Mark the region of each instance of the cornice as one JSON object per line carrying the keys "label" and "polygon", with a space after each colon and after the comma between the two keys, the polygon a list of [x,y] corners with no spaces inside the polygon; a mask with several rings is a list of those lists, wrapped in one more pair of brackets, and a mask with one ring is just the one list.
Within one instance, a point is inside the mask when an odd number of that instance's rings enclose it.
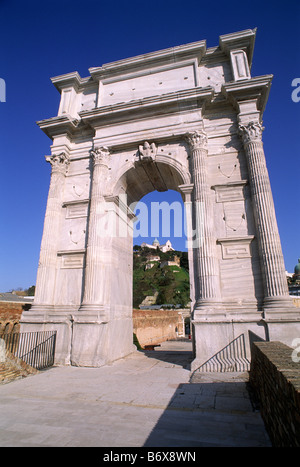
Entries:
{"label": "cornice", "polygon": [[236,180],[238,181],[234,181],[221,184],[212,185],[211,188],[214,189],[232,188],[240,186],[245,186],[248,182],[248,180]]}
{"label": "cornice", "polygon": [[200,63],[202,57],[206,51],[206,40],[200,41],[173,47],[133,57],[105,64],[100,67],[93,67],[89,69],[91,76],[96,80],[103,79],[108,76],[121,74],[122,73],[126,73],[140,69],[146,69],[150,67],[154,64],[159,66],[172,63],[178,63],[183,60],[198,57],[198,63]]}
{"label": "cornice", "polygon": [[74,135],[78,130],[81,122],[77,119],[75,119],[68,115],[63,115],[65,116],[60,116],[54,117],[40,121],[36,122],[39,127],[44,131],[46,135],[52,138],[57,135],[66,134],[70,137]]}
{"label": "cornice", "polygon": [[219,46],[215,47],[213,47],[207,48],[206,52],[201,61],[201,65],[214,64],[219,64],[223,62],[228,62],[228,56],[221,50]]}
{"label": "cornice", "polygon": [[78,92],[81,88],[85,87],[90,84],[93,84],[93,80],[92,77],[81,78],[78,72],[77,71],[69,73],[50,78],[51,81],[59,92],[61,93],[62,89],[70,87],[72,87]]}
{"label": "cornice", "polygon": [[251,69],[254,47],[256,35],[256,29],[249,29],[241,31],[219,36],[219,46],[222,51],[228,55],[229,55],[231,50],[235,50],[237,49],[244,50],[248,56],[248,60],[250,69]]}
{"label": "cornice", "polygon": [[75,205],[75,206],[79,204],[88,204],[90,201],[90,199],[86,198],[88,199],[76,200],[66,201],[62,203],[62,206],[63,208],[69,206]]}
{"label": "cornice", "polygon": [[192,59],[196,59],[199,65],[202,59],[206,61],[219,58],[223,55],[228,56],[231,50],[238,49],[245,50],[248,56],[249,66],[251,67],[254,45],[256,33],[256,29],[249,29],[244,31],[223,35],[219,37],[219,47],[214,47],[207,49],[205,40],[190,43],[156,51],[145,54],[108,63],[98,67],[89,68],[90,76],[82,79],[77,71],[76,71],[51,78],[51,81],[59,92],[68,87],[73,87],[77,92],[81,89],[87,86],[94,85],[100,80],[117,78],[124,74],[148,72],[153,66],[158,67],[168,66],[172,64],[180,66],[180,63]]}
{"label": "cornice", "polygon": [[268,98],[273,77],[273,75],[263,75],[265,76],[256,77],[239,81],[234,81],[227,83],[223,84],[221,91],[225,98],[227,98],[232,104],[234,108],[238,108],[238,103],[244,101],[252,99],[256,99],[257,103],[257,109],[263,113],[267,102]]}
{"label": "cornice", "polygon": [[209,87],[202,88],[198,87],[164,94],[112,105],[104,106],[81,112],[79,114],[80,119],[76,119],[67,114],[60,116],[54,117],[37,122],[38,126],[51,138],[58,135],[67,134],[70,138],[83,131],[91,131],[100,122],[102,124],[117,118],[120,122],[124,119],[128,120],[135,117],[137,113],[141,116],[144,110],[150,118],[152,115],[151,110],[157,114],[161,115],[186,110],[198,108],[203,110],[206,104],[212,100],[214,93],[213,88]]}
{"label": "cornice", "polygon": [[80,254],[84,254],[86,251],[86,249],[80,249],[78,250],[61,250],[57,252],[57,256],[68,255]]}
{"label": "cornice", "polygon": [[79,114],[83,122],[93,125],[96,120],[118,115],[121,119],[124,115],[127,120],[129,117],[129,113],[141,112],[142,109],[150,110],[152,108],[158,111],[160,108],[160,114],[179,111],[182,111],[182,108],[178,109],[182,103],[188,111],[190,105],[196,104],[198,108],[205,106],[206,102],[210,102],[213,97],[214,91],[212,87],[208,87],[202,88],[198,87],[185,90],[168,93],[130,101],[112,105],[104,106],[81,112]]}

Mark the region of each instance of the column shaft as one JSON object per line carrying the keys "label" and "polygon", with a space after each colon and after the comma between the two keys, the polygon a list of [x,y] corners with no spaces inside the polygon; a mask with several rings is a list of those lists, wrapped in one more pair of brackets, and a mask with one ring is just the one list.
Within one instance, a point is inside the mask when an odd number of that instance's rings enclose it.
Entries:
{"label": "column shaft", "polygon": [[208,152],[206,148],[207,140],[206,134],[202,131],[187,134],[186,136],[190,147],[191,157],[191,168],[194,187],[194,216],[197,240],[193,242],[196,249],[196,271],[195,290],[196,308],[207,305],[220,302],[220,290],[219,267],[216,252],[216,240],[214,232],[214,219],[213,204],[210,192],[206,163],[207,154]]}
{"label": "column shaft", "polygon": [[108,239],[106,238],[104,230],[105,226],[105,203],[104,196],[106,193],[106,187],[108,175],[109,152],[107,148],[98,148],[91,152],[93,163],[93,169],[91,199],[88,229],[88,242],[87,246],[83,302],[80,308],[82,310],[92,310],[104,305],[109,292],[105,286],[105,272],[107,264],[107,259],[105,255],[105,243]]}
{"label": "column shaft", "polygon": [[48,198],[45,217],[43,235],[41,245],[39,263],[36,286],[34,305],[46,304],[47,305],[53,305],[57,264],[57,247],[58,235],[60,227],[62,202],[63,198],[65,176],[69,162],[68,158],[63,152],[62,154],[50,156],[46,158],[47,162],[51,162],[52,170]]}
{"label": "column shaft", "polygon": [[260,123],[251,122],[246,125],[240,125],[240,132],[242,137],[247,160],[254,215],[256,226],[264,288],[265,304],[275,300],[288,297],[288,289],[285,271],[284,261],[278,229],[273,199],[265,157],[262,140],[262,134],[263,128]]}

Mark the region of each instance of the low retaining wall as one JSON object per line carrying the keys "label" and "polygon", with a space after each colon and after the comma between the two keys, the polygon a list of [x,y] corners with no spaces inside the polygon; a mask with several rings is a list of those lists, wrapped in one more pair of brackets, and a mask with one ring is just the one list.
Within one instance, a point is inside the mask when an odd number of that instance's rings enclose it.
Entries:
{"label": "low retaining wall", "polygon": [[20,327],[19,325],[19,321],[24,310],[24,303],[12,302],[0,302],[0,333],[4,332],[4,331],[9,333],[14,331],[18,332]]}
{"label": "low retaining wall", "polygon": [[0,385],[10,382],[16,379],[22,378],[27,376],[39,373],[39,371],[29,365],[25,362],[15,356],[5,349],[5,345],[1,344],[1,338],[0,341]]}
{"label": "low retaining wall", "polygon": [[[174,339],[184,336],[185,328],[184,323],[184,319],[189,316],[189,310],[185,309],[167,310],[141,310],[133,309],[133,324],[134,332],[141,346],[152,344],[158,344],[167,340]],[[4,332],[9,333],[14,332],[18,332],[20,327],[19,321],[24,310],[24,303],[0,302],[0,334]]]}
{"label": "low retaining wall", "polygon": [[140,344],[143,347],[150,344],[158,344],[167,340],[175,339],[178,335],[179,329],[183,326],[181,318],[177,310],[139,310],[133,309],[133,329]]}
{"label": "low retaining wall", "polygon": [[261,414],[272,443],[273,447],[300,447],[300,362],[293,361],[292,357],[293,349],[280,342],[254,342],[251,348],[251,361],[249,382],[256,396],[259,401]]}

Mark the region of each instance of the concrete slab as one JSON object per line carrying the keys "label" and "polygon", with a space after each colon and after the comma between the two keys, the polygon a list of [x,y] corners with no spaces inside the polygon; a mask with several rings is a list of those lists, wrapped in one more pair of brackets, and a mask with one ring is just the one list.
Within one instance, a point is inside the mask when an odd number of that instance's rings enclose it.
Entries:
{"label": "concrete slab", "polygon": [[65,367],[56,367],[24,379],[0,386],[0,446],[33,446],[70,447],[74,446],[125,447],[181,447],[222,446],[271,446],[259,412],[253,412],[246,387],[246,376],[234,378],[232,374],[203,374],[189,382],[191,374],[189,367],[192,357],[190,342],[169,342],[152,352],[137,352],[110,365],[99,368]]}

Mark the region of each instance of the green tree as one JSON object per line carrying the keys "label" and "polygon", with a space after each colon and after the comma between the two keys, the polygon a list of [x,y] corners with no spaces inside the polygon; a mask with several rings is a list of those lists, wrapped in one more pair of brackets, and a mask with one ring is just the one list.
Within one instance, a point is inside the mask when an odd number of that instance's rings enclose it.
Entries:
{"label": "green tree", "polygon": [[29,296],[34,296],[35,294],[35,285],[33,285],[26,290],[26,294]]}

